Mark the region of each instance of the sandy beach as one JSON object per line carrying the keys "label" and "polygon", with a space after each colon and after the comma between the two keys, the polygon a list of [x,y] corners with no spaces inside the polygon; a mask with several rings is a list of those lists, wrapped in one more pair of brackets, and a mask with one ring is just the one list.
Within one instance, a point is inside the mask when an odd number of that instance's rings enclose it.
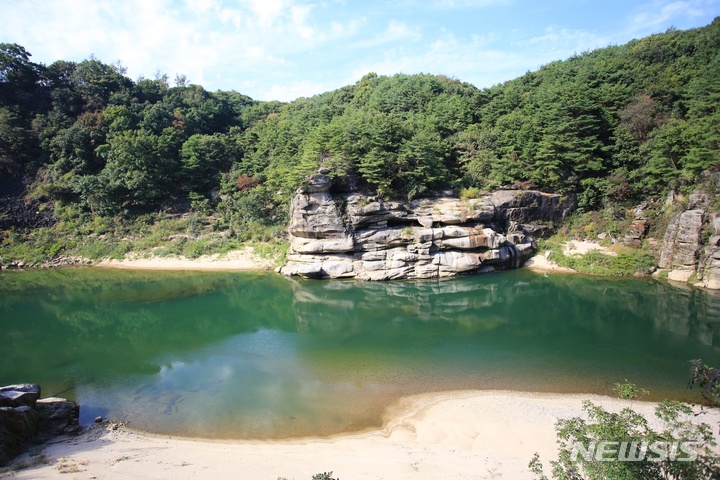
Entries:
{"label": "sandy beach", "polygon": [[93,265],[97,267],[147,270],[188,270],[211,271],[236,271],[259,270],[272,270],[275,266],[275,262],[271,259],[262,257],[255,252],[251,246],[239,250],[235,250],[222,255],[207,255],[194,259],[189,259],[182,256],[174,257],[146,257],[129,255],[122,260],[113,260],[107,259]]}
{"label": "sandy beach", "polygon": [[[547,252],[539,252],[524,263],[523,266],[538,272],[549,272],[569,274],[577,273],[573,268],[563,267],[548,259]],[[596,250],[608,255],[616,255],[616,253],[605,247],[595,242],[573,240],[565,242],[562,252],[566,255],[583,255],[591,251]]]}
{"label": "sandy beach", "polygon": [[[270,479],[310,480],[314,474],[333,471],[333,477],[345,480],[360,479],[505,479],[518,480],[535,478],[526,468],[535,451],[539,453],[547,470],[556,453],[554,424],[558,419],[582,415],[582,401],[588,399],[615,412],[628,405],[654,422],[654,403],[623,400],[593,395],[542,394],[496,391],[464,391],[420,395],[405,398],[387,410],[384,429],[326,438],[310,438],[279,441],[221,441],[186,439],[135,432],[106,422],[92,427],[81,436],[34,448],[16,460],[27,466],[7,473],[14,478],[27,479]],[[720,413],[713,411],[693,420],[715,425],[720,421]]]}

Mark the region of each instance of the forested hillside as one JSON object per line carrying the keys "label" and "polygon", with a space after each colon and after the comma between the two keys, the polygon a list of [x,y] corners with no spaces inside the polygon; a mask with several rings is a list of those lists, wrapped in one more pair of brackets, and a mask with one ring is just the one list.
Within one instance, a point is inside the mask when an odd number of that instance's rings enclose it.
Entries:
{"label": "forested hillside", "polygon": [[[673,31],[573,56],[487,90],[438,75],[366,75],[354,85],[289,103],[259,102],[237,92],[209,92],[182,77],[129,80],[120,65],[107,65],[94,58],[77,63],[59,60],[47,66],[31,62],[31,54],[17,44],[0,44],[0,224],[3,245],[0,256],[35,260],[67,254],[90,256],[120,255],[133,248],[167,248],[167,239],[180,236],[168,253],[196,254],[226,248],[253,238],[276,238],[286,224],[289,199],[306,177],[323,165],[339,186],[376,192],[383,197],[414,198],[449,189],[468,196],[496,188],[529,188],[577,195],[581,212],[616,206],[629,207],[641,201],[666,195],[669,190],[691,190],[703,171],[720,169],[720,18],[707,27],[686,31]],[[211,231],[217,238],[200,242],[201,233]]]}

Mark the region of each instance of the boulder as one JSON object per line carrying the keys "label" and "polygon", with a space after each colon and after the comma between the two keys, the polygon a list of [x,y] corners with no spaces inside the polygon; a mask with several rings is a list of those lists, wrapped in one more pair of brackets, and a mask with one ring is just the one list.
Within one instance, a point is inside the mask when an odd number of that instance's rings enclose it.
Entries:
{"label": "boulder", "polygon": [[52,397],[37,400],[35,409],[40,415],[40,434],[43,439],[47,439],[54,436],[65,435],[73,435],[78,433],[83,429],[79,424],[80,406],[76,403],[62,398]]}
{"label": "boulder", "polygon": [[0,407],[0,466],[4,466],[16,456],[23,452],[39,432],[40,414],[29,406],[21,406],[19,407]]}
{"label": "boulder", "polygon": [[13,385],[2,387],[0,387],[0,407],[13,407],[26,406],[33,407],[38,399],[40,398],[41,390],[41,386],[34,384],[21,384],[19,385]]}
{"label": "boulder", "polygon": [[82,428],[79,424],[79,407],[76,403],[58,398],[52,398],[40,399],[40,386],[32,384],[23,384],[0,387],[0,398],[4,403],[0,408],[0,466],[4,466],[13,458],[22,452],[29,444],[46,441],[53,436],[75,434],[79,433]]}

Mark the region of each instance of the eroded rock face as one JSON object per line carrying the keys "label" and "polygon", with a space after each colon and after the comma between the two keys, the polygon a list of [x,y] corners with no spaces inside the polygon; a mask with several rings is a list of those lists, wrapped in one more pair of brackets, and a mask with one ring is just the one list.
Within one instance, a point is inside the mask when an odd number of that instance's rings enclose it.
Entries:
{"label": "eroded rock face", "polygon": [[279,269],[280,273],[311,278],[354,278],[376,280],[434,278],[520,267],[534,252],[534,235],[542,233],[549,223],[560,221],[574,209],[574,199],[533,191],[502,191],[476,199],[439,198],[414,200],[410,202],[382,201],[375,197],[357,194],[330,195],[331,181],[321,173],[312,178],[304,188],[300,189],[291,204],[290,239],[291,244],[287,264]]}
{"label": "eroded rock face", "polygon": [[701,247],[701,233],[704,211],[700,209],[684,211],[673,217],[669,224],[664,237],[659,266],[671,270],[685,270],[694,272]]}
{"label": "eroded rock face", "polygon": [[23,451],[29,444],[45,441],[53,436],[59,435],[76,434],[81,430],[79,423],[79,407],[76,403],[59,398],[52,398],[40,399],[41,390],[39,385],[33,384],[23,384],[0,387],[0,466],[4,466],[8,462]]}
{"label": "eroded rock face", "polygon": [[712,212],[713,194],[698,189],[689,196],[687,209],[678,213],[670,220],[663,240],[663,244],[660,256],[659,267],[668,271],[668,278],[677,281],[690,281],[694,275],[698,281],[696,285],[715,290],[720,290],[720,213]]}
{"label": "eroded rock face", "polygon": [[698,268],[698,277],[705,288],[716,290],[720,290],[720,214],[714,213],[707,217],[706,222],[712,227],[712,232],[707,243],[701,252],[701,259]]}

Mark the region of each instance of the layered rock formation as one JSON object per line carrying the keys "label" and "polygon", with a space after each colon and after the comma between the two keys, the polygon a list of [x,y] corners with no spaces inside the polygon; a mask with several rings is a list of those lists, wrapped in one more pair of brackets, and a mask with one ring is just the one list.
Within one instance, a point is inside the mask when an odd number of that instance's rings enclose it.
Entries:
{"label": "layered rock formation", "polygon": [[711,289],[720,289],[720,214],[712,211],[713,195],[697,189],[693,194],[689,196],[687,207],[673,216],[668,225],[663,241],[659,263],[659,267],[667,271],[669,279],[679,281],[697,280],[697,285]]}
{"label": "layered rock formation", "polygon": [[290,245],[287,264],[278,270],[285,275],[297,275],[312,278],[357,278],[366,280],[415,279],[444,277],[519,267],[534,253],[534,236],[544,231],[549,225],[565,218],[574,208],[574,199],[535,191],[499,191],[481,198],[464,200],[447,197],[409,201],[382,201],[375,197],[358,194],[330,194],[332,181],[321,172],[310,179],[304,188],[300,189],[291,204]]}
{"label": "layered rock formation", "polygon": [[0,466],[2,466],[25,449],[29,444],[45,441],[53,436],[59,435],[76,434],[81,430],[79,423],[79,406],[75,403],[59,398],[50,398],[40,399],[40,386],[32,383],[0,387]]}

